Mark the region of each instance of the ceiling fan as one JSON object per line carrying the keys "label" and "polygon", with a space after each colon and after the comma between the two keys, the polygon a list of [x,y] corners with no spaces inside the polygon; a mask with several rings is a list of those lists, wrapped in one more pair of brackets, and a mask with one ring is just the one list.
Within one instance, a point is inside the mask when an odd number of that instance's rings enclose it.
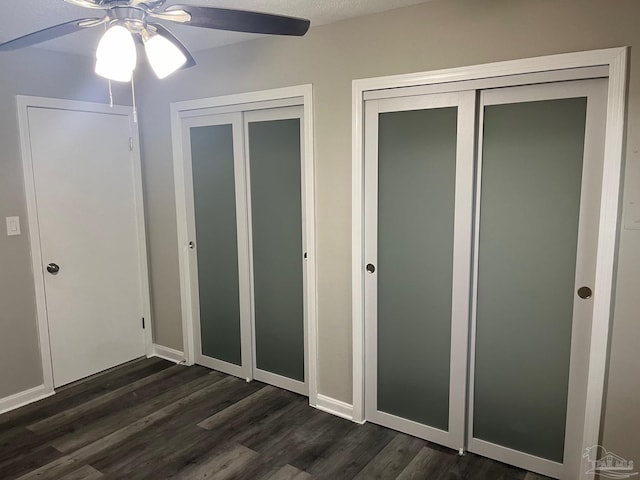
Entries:
{"label": "ceiling fan", "polygon": [[184,25],[221,30],[261,34],[303,36],[309,30],[310,20],[250,11],[191,5],[174,5],[164,8],[167,0],[63,0],[69,4],[104,12],[101,16],[70,21],[40,30],[0,44],[0,51],[8,51],[30,46],[85,29],[104,25],[106,31],[99,44],[96,53],[96,73],[112,80],[129,81],[136,64],[136,51],[135,42],[143,42],[150,65],[159,78],[163,78],[177,69],[190,67],[196,64],[188,49],[166,28],[154,20],[173,22]]}

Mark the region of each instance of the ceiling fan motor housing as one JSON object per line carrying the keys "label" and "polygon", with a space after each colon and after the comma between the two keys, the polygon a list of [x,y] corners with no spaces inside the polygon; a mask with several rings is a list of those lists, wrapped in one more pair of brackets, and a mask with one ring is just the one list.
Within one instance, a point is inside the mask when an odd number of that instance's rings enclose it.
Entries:
{"label": "ceiling fan motor housing", "polygon": [[166,0],[94,0],[91,2],[98,6],[106,8],[110,8],[116,6],[129,6],[133,5],[135,6],[142,5],[150,9],[161,7],[162,5],[166,3]]}
{"label": "ceiling fan motor housing", "polygon": [[110,9],[109,14],[109,25],[120,24],[124,26],[132,33],[142,33],[146,27],[146,22],[147,12],[139,8],[124,6],[117,6]]}

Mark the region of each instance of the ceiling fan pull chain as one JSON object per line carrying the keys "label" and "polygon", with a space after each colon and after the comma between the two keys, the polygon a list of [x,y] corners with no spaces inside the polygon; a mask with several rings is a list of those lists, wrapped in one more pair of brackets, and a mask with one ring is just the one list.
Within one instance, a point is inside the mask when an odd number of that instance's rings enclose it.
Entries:
{"label": "ceiling fan pull chain", "polygon": [[131,81],[132,98],[133,112],[133,119],[134,123],[138,124],[137,108],[136,103],[135,90],[134,81],[134,77],[132,74]]}

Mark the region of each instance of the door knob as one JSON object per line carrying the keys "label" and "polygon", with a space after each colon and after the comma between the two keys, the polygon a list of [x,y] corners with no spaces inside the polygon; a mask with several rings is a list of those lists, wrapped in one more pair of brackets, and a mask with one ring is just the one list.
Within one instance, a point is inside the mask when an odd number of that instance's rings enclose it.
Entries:
{"label": "door knob", "polygon": [[375,266],[372,264],[370,263],[366,265],[366,271],[371,274],[375,272]]}
{"label": "door knob", "polygon": [[46,268],[49,273],[54,275],[58,273],[60,269],[59,265],[58,265],[55,263],[49,263]]}
{"label": "door knob", "polygon": [[586,286],[583,286],[579,288],[577,292],[579,297],[583,299],[588,299],[592,297],[592,289]]}

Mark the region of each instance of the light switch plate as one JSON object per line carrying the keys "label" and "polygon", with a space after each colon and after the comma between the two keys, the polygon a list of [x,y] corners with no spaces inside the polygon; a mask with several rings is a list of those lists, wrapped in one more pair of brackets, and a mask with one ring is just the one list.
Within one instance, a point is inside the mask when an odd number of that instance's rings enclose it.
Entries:
{"label": "light switch plate", "polygon": [[8,236],[15,236],[20,235],[20,221],[18,216],[14,216],[16,217],[6,217],[7,235]]}

